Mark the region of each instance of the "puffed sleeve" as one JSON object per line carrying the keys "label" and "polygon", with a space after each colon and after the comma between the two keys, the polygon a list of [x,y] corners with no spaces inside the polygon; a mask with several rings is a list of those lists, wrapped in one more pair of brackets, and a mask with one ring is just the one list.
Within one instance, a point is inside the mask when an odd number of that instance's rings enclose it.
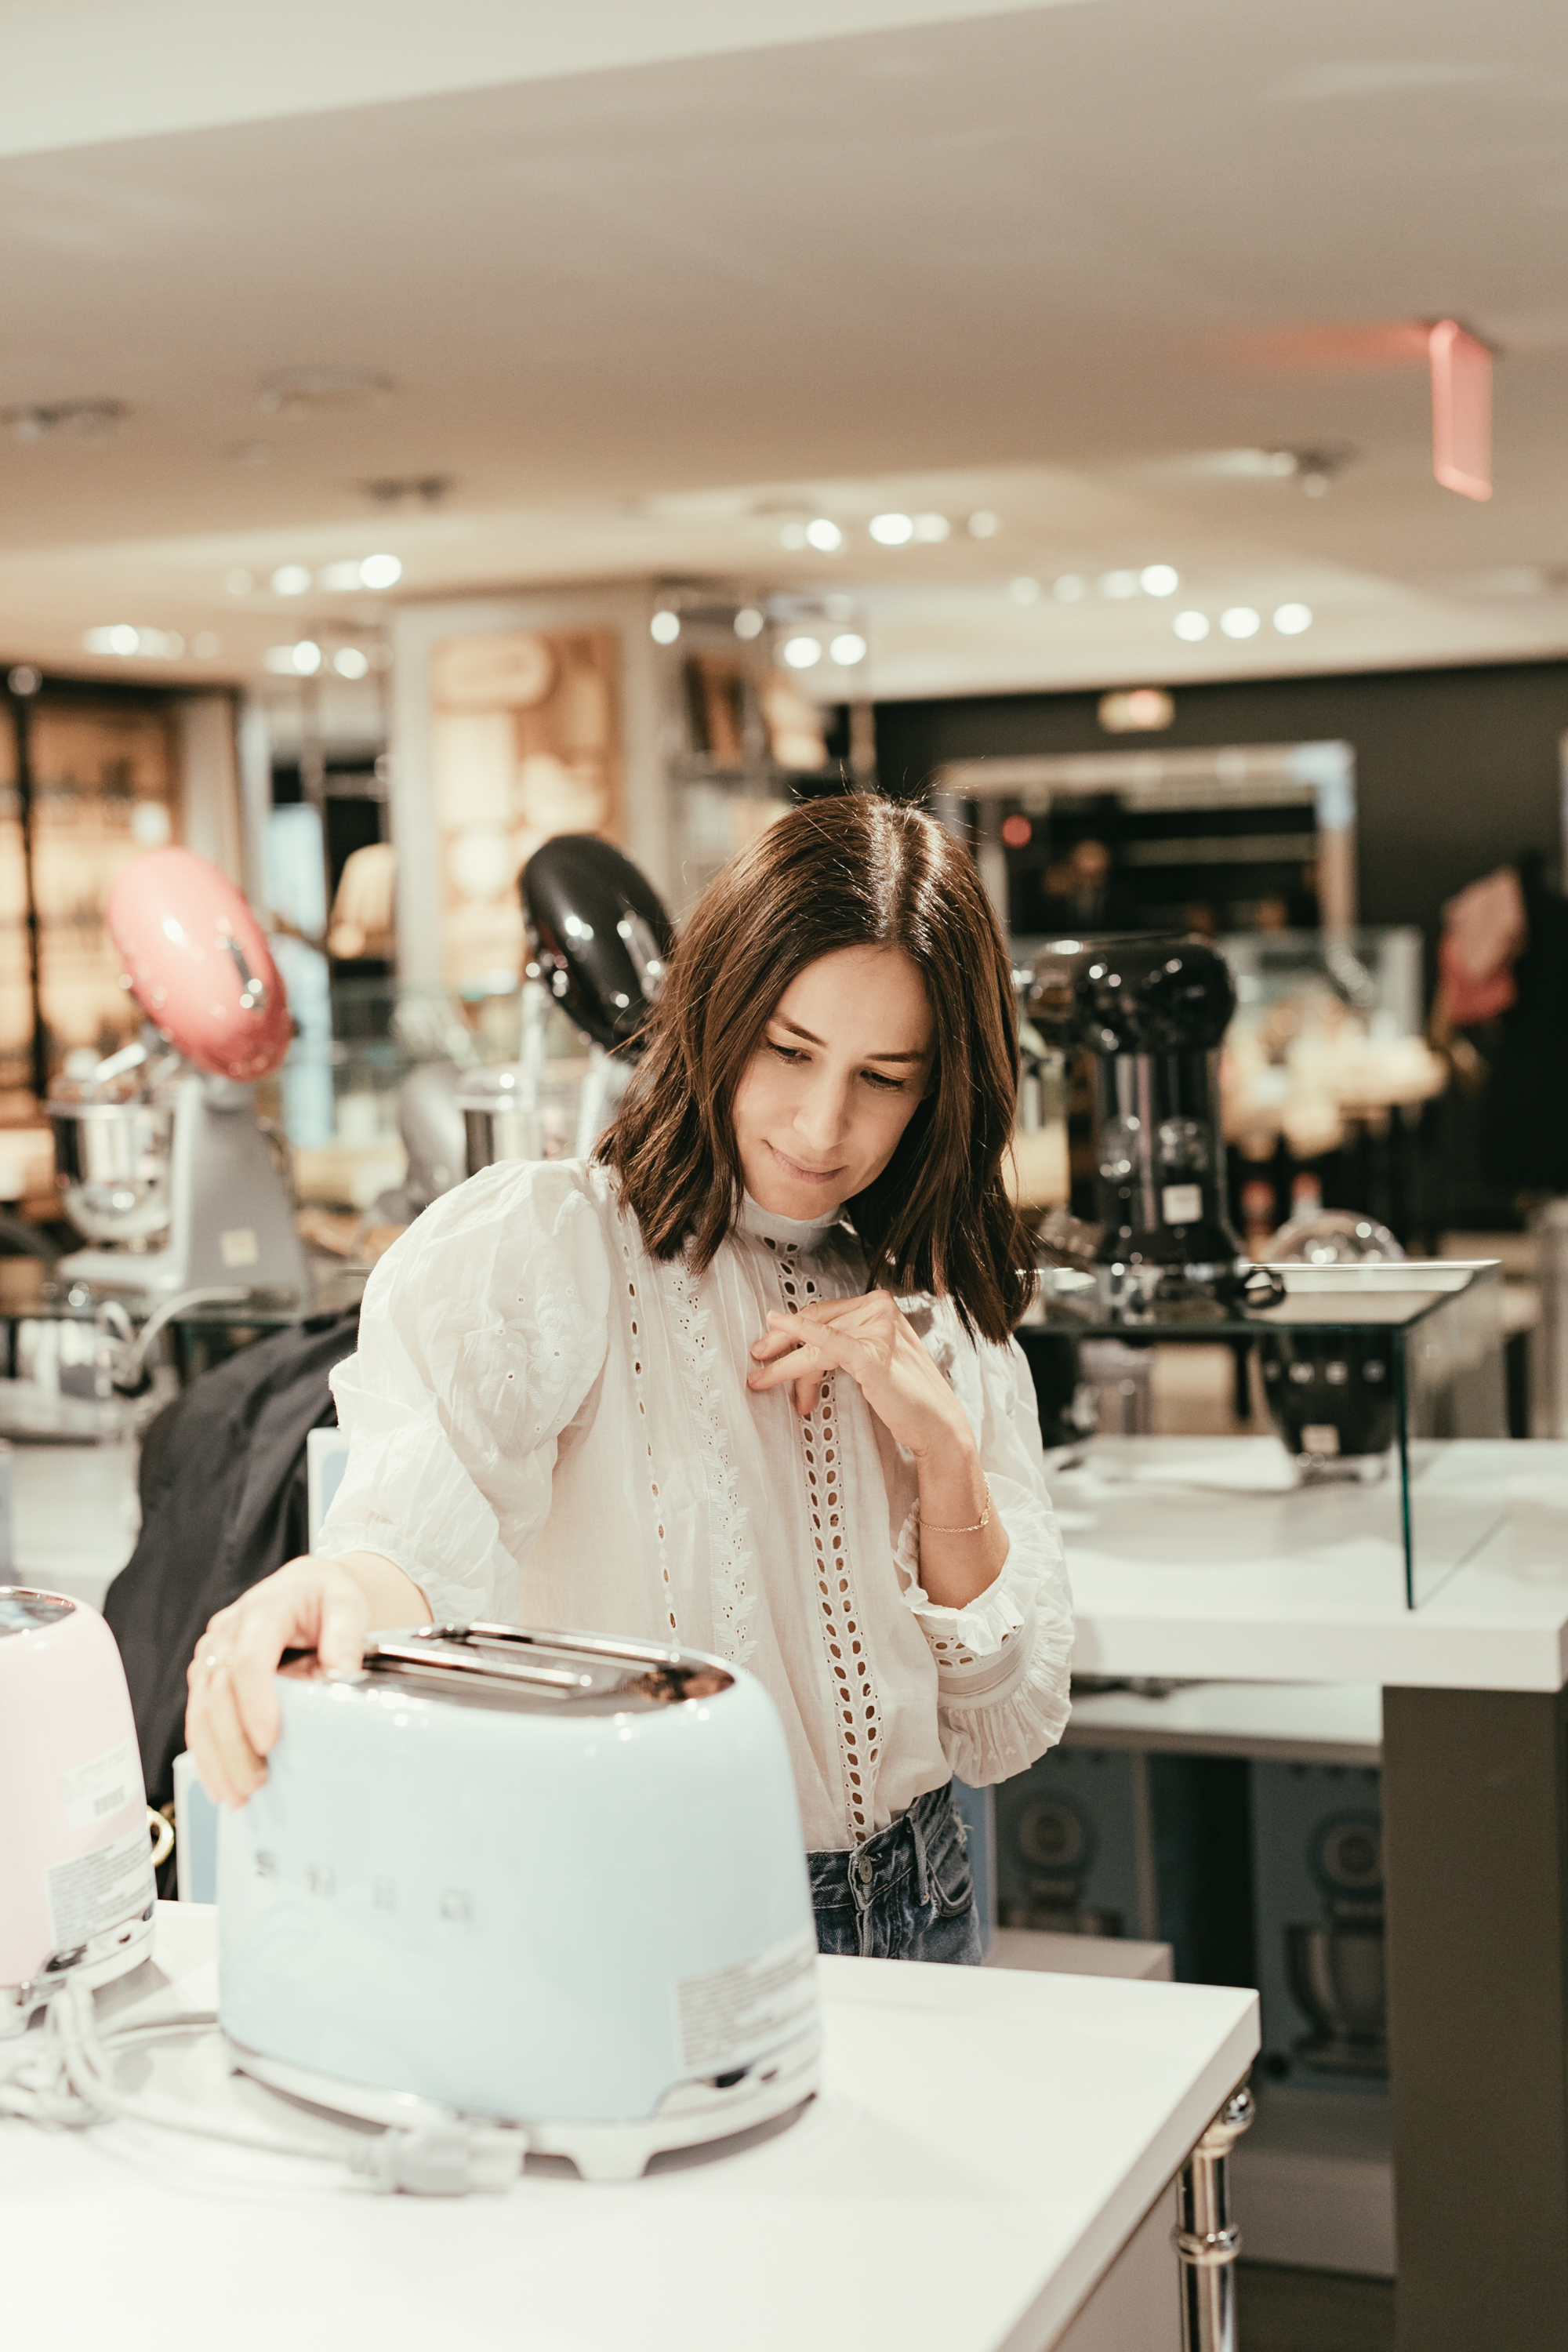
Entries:
{"label": "puffed sleeve", "polygon": [[317,1541],[321,1554],[367,1549],[392,1559],[422,1589],[437,1620],[516,1617],[519,1574],[549,1510],[558,1439],[595,1383],[606,1354],[610,1273],[602,1214],[581,1163],[498,1163],[432,1204],[377,1265],[365,1289],[357,1353],[338,1367],[331,1382],[350,1449],[346,1472]]}
{"label": "puffed sleeve", "polygon": [[934,1603],[921,1587],[918,1502],[900,1529],[897,1556],[904,1598],[922,1627],[937,1664],[939,1727],[944,1751],[957,1777],[974,1787],[994,1783],[1022,1770],[1060,1738],[1069,1713],[1068,1685],[1073,1634],[1071,1602],[1060,1538],[1047,1488],[1035,1391],[1026,1358],[1015,1340],[1004,1347],[968,1339],[945,1314],[925,1342],[946,1372],[973,1427],[994,1510],[1007,1529],[1010,1550],[999,1576],[977,1599],[959,1610]]}

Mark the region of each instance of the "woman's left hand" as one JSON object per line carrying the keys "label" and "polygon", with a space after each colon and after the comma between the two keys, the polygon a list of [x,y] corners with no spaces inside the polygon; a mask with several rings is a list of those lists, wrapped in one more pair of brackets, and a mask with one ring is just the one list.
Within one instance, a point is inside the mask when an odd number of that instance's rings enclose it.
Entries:
{"label": "woman's left hand", "polygon": [[769,1313],[769,1332],[753,1344],[747,1384],[754,1393],[786,1385],[793,1390],[795,1409],[804,1417],[816,1408],[824,1374],[839,1370],[855,1380],[868,1405],[899,1444],[921,1462],[955,1448],[973,1454],[973,1434],[956,1397],[889,1293],[873,1292],[850,1298],[810,1302],[796,1314]]}

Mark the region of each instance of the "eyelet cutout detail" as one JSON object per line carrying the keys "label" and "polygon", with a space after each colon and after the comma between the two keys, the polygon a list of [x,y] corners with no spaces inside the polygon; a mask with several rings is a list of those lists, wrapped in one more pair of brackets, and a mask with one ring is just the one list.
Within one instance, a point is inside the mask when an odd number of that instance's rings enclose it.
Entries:
{"label": "eyelet cutout detail", "polygon": [[[833,1696],[850,1845],[859,1845],[874,1833],[874,1802],[882,1739],[879,1704],[864,1638],[845,1531],[847,1517],[840,1480],[842,1444],[833,1374],[825,1375],[817,1405],[801,1426],[819,1617]],[[819,1295],[816,1281],[806,1276],[800,1285],[808,1300]],[[799,1313],[799,1304],[785,1296],[786,1310]]]}

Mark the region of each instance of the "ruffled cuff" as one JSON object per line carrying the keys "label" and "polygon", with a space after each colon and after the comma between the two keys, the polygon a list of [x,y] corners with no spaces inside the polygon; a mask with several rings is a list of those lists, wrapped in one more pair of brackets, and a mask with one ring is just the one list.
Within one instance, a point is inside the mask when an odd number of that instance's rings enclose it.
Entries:
{"label": "ruffled cuff", "polygon": [[1059,1584],[1052,1580],[1053,1590],[1041,1594],[1035,1610],[1031,1641],[1017,1644],[1016,1659],[1009,1658],[1006,1682],[988,1687],[976,1679],[958,1685],[939,1675],[938,1722],[944,1753],[956,1776],[972,1787],[993,1785],[1024,1770],[1060,1739],[1070,1712],[1069,1680],[1073,1636],[1071,1617]]}
{"label": "ruffled cuff", "polygon": [[993,1583],[970,1602],[958,1609],[933,1602],[921,1583],[920,1507],[918,1498],[900,1528],[895,1556],[903,1600],[920,1622],[944,1674],[993,1659],[1028,1627],[1037,1589],[1058,1567],[1061,1553],[1049,1511],[1020,1484],[993,1473],[988,1478],[993,1507],[1008,1530],[1009,1555]]}
{"label": "ruffled cuff", "polygon": [[972,1786],[989,1785],[1022,1770],[1059,1739],[1067,1721],[1073,1629],[1059,1539],[1048,1506],[1022,1484],[990,1473],[993,1504],[1008,1529],[1009,1555],[994,1584],[962,1610],[933,1603],[920,1583],[919,1504],[903,1524],[896,1552],[905,1602],[921,1623],[938,1668],[938,1716],[943,1748],[955,1773]]}
{"label": "ruffled cuff", "polygon": [[994,1656],[1011,1637],[1023,1631],[1035,1577],[1026,1571],[1022,1580],[1013,1573],[1016,1545],[993,1583],[973,1601],[959,1609],[933,1602],[921,1583],[920,1507],[917,1500],[901,1528],[895,1554],[903,1601],[918,1620],[942,1666],[966,1653],[965,1664]]}

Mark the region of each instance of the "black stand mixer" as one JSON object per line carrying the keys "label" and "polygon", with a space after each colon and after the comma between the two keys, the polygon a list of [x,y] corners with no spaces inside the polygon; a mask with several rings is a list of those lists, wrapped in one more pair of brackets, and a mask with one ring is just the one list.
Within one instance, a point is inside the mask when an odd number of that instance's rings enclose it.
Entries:
{"label": "black stand mixer", "polygon": [[1065,1048],[1087,1049],[1096,1056],[1096,1197],[1100,1227],[1094,1265],[1102,1310],[1129,1323],[1215,1306],[1239,1305],[1252,1272],[1226,1210],[1225,1148],[1217,1084],[1217,1052],[1236,1003],[1232,976],[1221,953],[1200,940],[1171,936],[1113,935],[1096,940],[1054,942],[1037,958],[1028,1007],[1037,1026]]}

